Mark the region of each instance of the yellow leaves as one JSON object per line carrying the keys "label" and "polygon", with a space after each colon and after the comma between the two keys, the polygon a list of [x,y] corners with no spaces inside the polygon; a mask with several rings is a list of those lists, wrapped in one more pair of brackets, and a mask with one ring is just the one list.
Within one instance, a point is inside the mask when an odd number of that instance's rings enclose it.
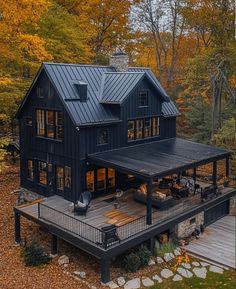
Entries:
{"label": "yellow leaves", "polygon": [[0,86],[5,86],[11,84],[12,84],[12,79],[8,77],[0,77]]}
{"label": "yellow leaves", "polygon": [[186,252],[185,252],[181,255],[176,257],[176,262],[173,268],[173,271],[176,272],[178,267],[183,263],[190,263],[190,259]]}

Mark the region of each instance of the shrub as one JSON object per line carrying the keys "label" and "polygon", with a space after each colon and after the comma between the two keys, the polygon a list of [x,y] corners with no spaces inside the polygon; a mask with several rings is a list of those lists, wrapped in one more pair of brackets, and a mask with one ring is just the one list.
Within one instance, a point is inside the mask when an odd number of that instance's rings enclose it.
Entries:
{"label": "shrub", "polygon": [[162,257],[163,257],[165,253],[169,253],[174,251],[174,249],[178,246],[172,241],[170,241],[166,243],[160,244],[159,248],[156,248],[155,251],[156,255]]}
{"label": "shrub", "polygon": [[125,257],[124,262],[124,267],[127,272],[136,272],[141,266],[140,258],[139,257],[137,253],[131,253]]}
{"label": "shrub", "polygon": [[142,245],[141,245],[137,252],[137,254],[140,259],[141,268],[142,267],[148,265],[148,263],[150,259],[151,254],[149,250],[148,250],[146,246]]}
{"label": "shrub", "polygon": [[31,244],[25,246],[23,250],[24,261],[25,261],[26,266],[38,266],[43,264],[47,264],[50,260],[50,258],[46,252],[45,253],[44,248],[35,241],[32,241]]}

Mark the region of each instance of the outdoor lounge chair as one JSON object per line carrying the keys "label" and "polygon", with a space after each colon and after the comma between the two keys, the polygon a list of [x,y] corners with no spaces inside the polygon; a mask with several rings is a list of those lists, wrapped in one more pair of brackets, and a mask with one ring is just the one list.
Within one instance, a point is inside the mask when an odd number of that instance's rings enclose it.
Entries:
{"label": "outdoor lounge chair", "polygon": [[203,202],[209,198],[212,198],[216,196],[216,189],[214,185],[210,185],[212,186],[204,187],[206,188],[202,189],[201,193],[201,197],[202,201]]}
{"label": "outdoor lounge chair", "polygon": [[91,192],[87,191],[86,191],[82,193],[79,200],[74,204],[74,210],[75,214],[80,215],[86,215],[87,211],[89,207],[90,201],[91,203],[92,196]]}
{"label": "outdoor lounge chair", "polygon": [[101,245],[105,248],[107,248],[108,245],[115,242],[120,242],[120,239],[117,234],[117,227],[114,225],[108,225],[110,226],[105,226],[101,228],[102,232],[102,243]]}

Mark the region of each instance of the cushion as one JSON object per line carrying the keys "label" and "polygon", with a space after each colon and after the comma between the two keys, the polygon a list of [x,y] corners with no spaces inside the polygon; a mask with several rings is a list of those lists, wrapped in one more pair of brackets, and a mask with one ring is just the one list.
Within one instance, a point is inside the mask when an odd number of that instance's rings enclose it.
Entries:
{"label": "cushion", "polygon": [[79,208],[85,208],[86,206],[87,205],[79,201],[78,200],[75,204],[76,207]]}

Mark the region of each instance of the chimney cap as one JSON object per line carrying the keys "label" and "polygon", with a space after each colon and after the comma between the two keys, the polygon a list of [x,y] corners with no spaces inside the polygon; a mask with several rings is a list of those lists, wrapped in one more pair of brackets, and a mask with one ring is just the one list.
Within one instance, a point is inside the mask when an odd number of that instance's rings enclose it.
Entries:
{"label": "chimney cap", "polygon": [[127,54],[122,50],[120,49],[111,56],[122,56],[122,55],[126,56]]}

